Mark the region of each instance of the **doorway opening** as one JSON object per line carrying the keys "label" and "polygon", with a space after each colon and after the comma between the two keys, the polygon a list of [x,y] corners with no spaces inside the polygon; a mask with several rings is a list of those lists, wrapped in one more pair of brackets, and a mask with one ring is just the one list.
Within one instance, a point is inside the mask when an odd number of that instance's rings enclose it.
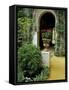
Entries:
{"label": "doorway opening", "polygon": [[40,21],[40,28],[39,26],[40,29],[39,34],[40,32],[39,37],[39,43],[40,49],[42,49],[47,48],[47,49],[53,46],[52,39],[53,29],[55,26],[55,17],[51,12],[47,12],[41,16]]}

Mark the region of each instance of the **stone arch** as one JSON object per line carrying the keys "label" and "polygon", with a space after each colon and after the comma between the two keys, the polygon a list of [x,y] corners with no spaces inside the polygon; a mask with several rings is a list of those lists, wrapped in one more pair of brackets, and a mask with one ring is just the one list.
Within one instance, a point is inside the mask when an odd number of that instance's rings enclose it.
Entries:
{"label": "stone arch", "polygon": [[54,31],[57,23],[57,17],[54,11],[52,10],[41,10],[37,16],[37,26],[38,38],[38,42],[37,40],[39,46],[39,38],[40,26],[40,21],[42,16],[47,13],[51,13],[55,18],[55,24]]}
{"label": "stone arch", "polygon": [[41,16],[48,12],[52,13],[55,17],[56,21],[55,22],[55,26],[56,28],[57,20],[57,16],[55,12],[56,11],[50,10],[42,9],[44,10],[41,9],[39,10],[37,10],[35,15],[36,17],[36,22],[35,22],[37,33],[39,30],[39,24]]}

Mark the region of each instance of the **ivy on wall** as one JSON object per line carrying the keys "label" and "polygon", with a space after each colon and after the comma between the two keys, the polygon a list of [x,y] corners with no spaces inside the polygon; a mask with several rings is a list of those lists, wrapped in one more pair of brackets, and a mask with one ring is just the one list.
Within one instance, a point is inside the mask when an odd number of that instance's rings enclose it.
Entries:
{"label": "ivy on wall", "polygon": [[19,8],[17,13],[18,17],[17,20],[18,24],[17,37],[17,41],[18,45],[17,43],[18,47],[21,47],[22,44],[27,43],[31,43],[32,39],[32,29],[33,21],[33,17],[32,13],[33,15],[33,10],[32,9],[24,8],[20,9],[22,8]]}
{"label": "ivy on wall", "polygon": [[56,30],[57,37],[55,39],[56,43],[55,44],[55,55],[60,56],[66,55],[65,54],[65,14],[64,10],[56,10],[55,12],[57,17]]}

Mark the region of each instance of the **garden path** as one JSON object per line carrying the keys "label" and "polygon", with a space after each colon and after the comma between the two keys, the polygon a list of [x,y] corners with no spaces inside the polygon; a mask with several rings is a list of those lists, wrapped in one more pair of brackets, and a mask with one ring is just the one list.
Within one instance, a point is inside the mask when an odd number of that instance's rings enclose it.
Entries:
{"label": "garden path", "polygon": [[56,80],[65,79],[65,57],[60,57],[52,56],[50,64],[50,75],[48,79],[49,80]]}

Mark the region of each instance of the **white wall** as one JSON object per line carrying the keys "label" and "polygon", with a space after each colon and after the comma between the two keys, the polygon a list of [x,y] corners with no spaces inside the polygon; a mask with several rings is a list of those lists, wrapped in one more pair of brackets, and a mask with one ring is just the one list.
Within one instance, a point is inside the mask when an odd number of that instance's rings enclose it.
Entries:
{"label": "white wall", "polygon": [[37,39],[38,39],[37,36],[37,32],[34,32],[33,35],[33,39],[32,42],[34,46],[35,44],[36,48],[38,46]]}
{"label": "white wall", "polygon": [[41,51],[42,57],[42,61],[44,66],[46,66],[50,68],[50,60],[51,62],[50,57],[50,51],[46,52],[48,51]]}
{"label": "white wall", "polygon": [[[68,90],[69,88],[69,82],[67,83],[59,83],[47,84],[29,85],[25,85],[15,86],[8,84],[8,79],[9,75],[8,77],[9,69],[8,67],[9,63],[9,57],[8,59],[9,55],[9,50],[8,52],[9,48],[9,42],[8,44],[9,40],[9,5],[15,4],[19,4],[30,5],[28,4],[32,5],[36,5],[39,6],[37,5],[44,6],[42,5],[47,6],[62,7],[67,7],[69,10],[69,0],[0,0],[0,90],[62,90],[60,89],[64,90]],[[68,53],[68,57],[69,59],[69,55]],[[68,20],[69,22],[69,17]],[[69,30],[68,33],[69,34]],[[69,35],[68,36],[69,39]],[[68,44],[69,46],[69,43]],[[69,65],[69,62],[68,63]]]}

